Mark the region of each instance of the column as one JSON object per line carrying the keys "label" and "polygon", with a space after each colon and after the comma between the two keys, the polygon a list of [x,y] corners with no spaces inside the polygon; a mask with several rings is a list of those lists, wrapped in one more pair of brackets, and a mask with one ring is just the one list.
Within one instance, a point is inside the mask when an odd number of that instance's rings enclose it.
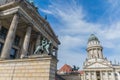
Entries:
{"label": "column", "polygon": [[100,76],[101,80],[103,80],[103,74],[102,73],[104,72],[100,71]]}
{"label": "column", "polygon": [[109,80],[108,71],[106,71],[106,80]]}
{"label": "column", "polygon": [[97,80],[97,75],[95,70],[95,80]]}
{"label": "column", "polygon": [[89,76],[90,80],[92,80],[92,76],[91,73],[93,72],[89,71],[89,74],[90,78]]}
{"label": "column", "polygon": [[12,45],[14,39],[17,26],[18,22],[18,16],[19,15],[15,14],[12,21],[7,35],[4,45],[1,56],[2,59],[10,58],[10,53]]}
{"label": "column", "polygon": [[31,31],[32,30],[31,27],[28,27],[26,32],[23,44],[21,54],[21,58],[25,58],[23,57],[27,56],[29,44],[30,41]]}
{"label": "column", "polygon": [[86,72],[84,70],[84,80],[86,80]]}
{"label": "column", "polygon": [[39,34],[36,41],[36,43],[35,47],[36,47],[41,44],[40,43],[41,38],[40,40],[41,36]]}
{"label": "column", "polygon": [[113,69],[112,73],[113,77],[113,80],[115,80],[115,71]]}

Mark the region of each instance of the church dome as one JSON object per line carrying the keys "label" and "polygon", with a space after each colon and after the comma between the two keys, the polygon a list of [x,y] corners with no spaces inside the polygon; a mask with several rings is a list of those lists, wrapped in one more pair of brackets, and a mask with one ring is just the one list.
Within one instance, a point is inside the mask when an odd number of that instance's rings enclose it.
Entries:
{"label": "church dome", "polygon": [[88,42],[93,41],[99,41],[99,39],[93,34],[91,34],[88,40]]}

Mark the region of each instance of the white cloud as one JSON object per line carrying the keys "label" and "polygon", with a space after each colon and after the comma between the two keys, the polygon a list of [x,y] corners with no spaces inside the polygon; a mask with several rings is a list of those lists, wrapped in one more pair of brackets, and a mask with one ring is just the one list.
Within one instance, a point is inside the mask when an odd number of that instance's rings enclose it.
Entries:
{"label": "white cloud", "polygon": [[[57,31],[57,34],[59,34],[61,43],[62,43],[60,47],[59,54],[59,58],[60,62],[59,63],[59,67],[66,63],[68,63],[72,65],[74,65],[74,64],[82,66],[83,61],[84,61],[86,56],[86,52],[84,53],[81,52],[80,49],[81,48],[84,46],[86,46],[87,40],[90,34],[92,33],[96,33],[96,34],[100,39],[104,47],[110,49],[108,48],[115,50],[119,50],[117,51],[112,51],[115,52],[119,52],[120,45],[119,41],[120,39],[120,19],[116,18],[118,17],[114,15],[116,14],[118,14],[120,11],[118,8],[118,2],[114,3],[113,0],[108,0],[110,4],[114,4],[108,9],[107,13],[108,12],[111,18],[110,24],[105,25],[103,24],[94,23],[88,22],[84,19],[87,15],[86,14],[83,10],[82,6],[77,4],[75,1],[76,0],[71,0],[71,3],[70,1],[66,2],[56,1],[57,2],[52,1],[50,6],[49,6],[47,10],[42,9],[40,10],[46,13],[50,14],[57,18],[57,19],[62,23],[58,26],[62,28],[58,28],[61,29]],[[119,56],[118,53],[113,56]],[[117,12],[113,12],[116,8]],[[111,20],[115,18],[115,22],[114,20]],[[79,50],[74,50],[72,49],[77,49]],[[119,47],[116,47],[117,44]],[[120,2],[119,0],[116,1]],[[111,58],[110,58],[110,59],[114,60]],[[112,13],[114,14],[113,16]],[[61,4],[62,2],[62,6]],[[112,54],[111,52],[110,54]],[[103,19],[104,21],[104,18]]]}
{"label": "white cloud", "polygon": [[40,8],[38,9],[43,12],[48,14],[52,14],[52,12],[51,11]]}

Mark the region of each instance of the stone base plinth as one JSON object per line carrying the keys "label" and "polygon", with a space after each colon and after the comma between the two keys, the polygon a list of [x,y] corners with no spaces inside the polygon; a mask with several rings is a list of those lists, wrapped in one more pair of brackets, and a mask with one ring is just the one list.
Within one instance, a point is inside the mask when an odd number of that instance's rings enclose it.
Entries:
{"label": "stone base plinth", "polygon": [[0,60],[0,80],[53,80],[55,79],[55,75],[57,62],[56,58],[52,58],[54,57],[47,55],[49,56],[45,55],[47,56],[40,56],[34,55],[36,56],[29,56],[29,58],[25,59],[8,60]]}

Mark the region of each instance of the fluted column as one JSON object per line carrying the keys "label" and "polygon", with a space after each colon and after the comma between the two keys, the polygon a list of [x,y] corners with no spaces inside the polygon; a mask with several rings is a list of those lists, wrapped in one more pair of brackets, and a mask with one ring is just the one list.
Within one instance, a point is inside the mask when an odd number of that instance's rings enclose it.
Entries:
{"label": "fluted column", "polygon": [[103,80],[103,74],[102,73],[104,72],[100,71],[100,76],[101,80]]}
{"label": "fluted column", "polygon": [[31,30],[32,30],[31,27],[28,27],[26,32],[23,44],[21,52],[21,58],[23,58],[27,55],[28,51],[29,43],[30,42]]}
{"label": "fluted column", "polygon": [[89,76],[90,80],[92,80],[92,78],[91,71],[89,71],[90,76],[89,74]]}
{"label": "fluted column", "polygon": [[115,71],[113,69],[112,73],[113,77],[113,80],[117,79],[115,77]]}
{"label": "fluted column", "polygon": [[84,74],[84,80],[86,80],[86,72],[82,73]]}
{"label": "fluted column", "polygon": [[97,80],[97,75],[95,70],[95,80]]}
{"label": "fluted column", "polygon": [[109,79],[108,71],[106,71],[106,78],[107,76],[106,80],[110,80]]}
{"label": "fluted column", "polygon": [[2,59],[10,58],[10,53],[12,45],[14,39],[17,26],[18,22],[18,16],[19,15],[15,14],[12,21],[7,35],[4,45],[1,56]]}

